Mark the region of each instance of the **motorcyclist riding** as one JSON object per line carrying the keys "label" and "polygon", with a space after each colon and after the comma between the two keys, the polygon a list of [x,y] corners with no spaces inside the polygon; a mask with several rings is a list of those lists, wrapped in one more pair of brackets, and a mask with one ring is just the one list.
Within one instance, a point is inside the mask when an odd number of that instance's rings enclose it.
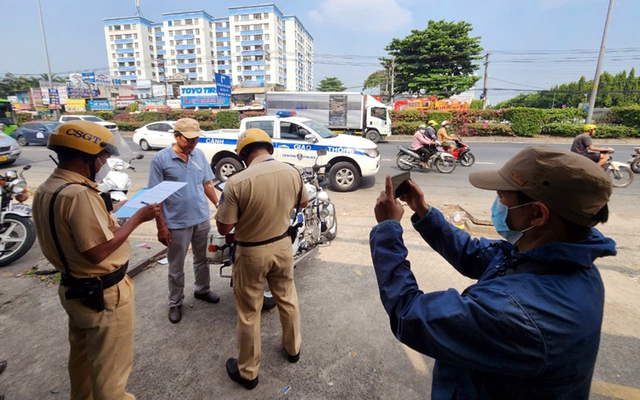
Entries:
{"label": "motorcyclist riding", "polygon": [[421,156],[424,166],[429,158],[436,150],[436,145],[435,141],[428,137],[426,132],[427,128],[425,124],[421,124],[416,132],[415,131],[414,138],[412,144],[412,149],[418,153]]}
{"label": "motorcyclist riding", "polygon": [[432,120],[428,120],[428,125],[426,129],[426,133],[427,137],[433,141],[437,140],[436,132],[434,127],[438,125],[437,121]]}
{"label": "motorcyclist riding", "polygon": [[441,144],[443,148],[446,152],[451,152],[452,147],[455,147],[455,140],[457,140],[457,137],[449,135],[446,130],[450,128],[450,121],[446,120],[441,123],[442,127],[438,130],[437,135],[437,139]]}

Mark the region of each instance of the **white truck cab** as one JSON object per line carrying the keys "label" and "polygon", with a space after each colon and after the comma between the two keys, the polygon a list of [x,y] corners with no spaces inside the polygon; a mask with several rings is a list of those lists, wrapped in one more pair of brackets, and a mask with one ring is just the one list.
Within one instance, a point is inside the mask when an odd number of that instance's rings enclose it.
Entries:
{"label": "white truck cab", "polygon": [[333,190],[344,192],[356,190],[362,177],[376,175],[380,166],[380,155],[376,144],[369,140],[354,136],[335,134],[319,123],[311,119],[292,116],[290,112],[282,112],[277,116],[252,117],[243,119],[239,130],[230,130],[210,131],[200,138],[198,148],[204,152],[218,179],[224,181],[228,176],[245,167],[235,152],[239,134],[249,128],[263,129],[272,139],[274,144],[274,155],[277,160],[292,164],[299,168],[312,166],[316,160],[317,150],[323,148],[327,150],[327,155],[318,157],[318,164],[329,164],[328,177]]}

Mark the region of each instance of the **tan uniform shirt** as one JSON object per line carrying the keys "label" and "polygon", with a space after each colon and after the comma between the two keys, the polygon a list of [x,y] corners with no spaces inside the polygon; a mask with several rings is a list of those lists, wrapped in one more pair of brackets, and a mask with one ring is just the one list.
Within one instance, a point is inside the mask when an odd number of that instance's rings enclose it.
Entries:
{"label": "tan uniform shirt", "polygon": [[114,214],[108,212],[94,182],[75,172],[57,168],[52,174],[35,192],[33,203],[33,215],[38,240],[44,255],[57,270],[65,271],[61,261],[53,239],[49,219],[49,206],[54,192],[61,186],[69,182],[87,183],[91,188],[77,184],[69,185],[59,193],[55,202],[54,211],[55,230],[72,275],[77,278],[89,278],[104,275],[114,271],[128,261],[130,254],[130,247],[127,241],[97,265],[90,263],[81,253],[110,240],[114,237],[113,233],[120,227]]}
{"label": "tan uniform shirt", "polygon": [[[291,166],[274,160],[272,155],[263,155],[256,158],[248,168],[230,177],[225,185],[215,219],[225,224],[235,224],[235,237],[237,241],[246,242],[259,242],[276,237],[286,232],[290,224],[290,219],[292,211],[296,206],[302,183],[299,172]],[[308,201],[308,192],[302,187],[300,204]]]}

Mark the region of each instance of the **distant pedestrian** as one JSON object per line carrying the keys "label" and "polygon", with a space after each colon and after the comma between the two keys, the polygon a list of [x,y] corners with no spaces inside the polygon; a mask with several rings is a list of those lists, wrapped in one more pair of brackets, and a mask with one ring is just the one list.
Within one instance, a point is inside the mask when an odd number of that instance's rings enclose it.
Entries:
{"label": "distant pedestrian", "polygon": [[212,183],[214,178],[211,168],[203,152],[196,148],[201,132],[198,122],[190,117],[177,120],[174,129],[175,143],[157,153],[151,163],[148,186],[153,187],[164,181],[184,182],[188,184],[163,201],[163,211],[157,220],[158,240],[168,248],[167,255],[169,266],[168,276],[169,296],[169,311],[168,316],[171,323],[178,323],[182,317],[182,306],[184,298],[184,265],[187,252],[191,243],[195,280],[194,298],[211,303],[219,302],[219,296],[210,290],[210,271],[206,256],[207,237],[211,227],[208,200],[215,205],[219,202]]}

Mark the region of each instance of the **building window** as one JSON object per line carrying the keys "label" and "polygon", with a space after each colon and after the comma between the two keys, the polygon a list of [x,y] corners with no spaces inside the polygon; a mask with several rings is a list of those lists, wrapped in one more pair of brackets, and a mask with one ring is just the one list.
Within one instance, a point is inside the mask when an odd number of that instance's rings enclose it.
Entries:
{"label": "building window", "polygon": [[173,30],[170,30],[169,33],[169,37],[173,37],[174,33]]}
{"label": "building window", "polygon": [[241,20],[244,21],[248,21],[250,19],[250,15],[248,14],[243,14],[245,15],[241,15]]}
{"label": "building window", "polygon": [[242,37],[242,41],[246,41],[250,40],[250,36],[248,35],[243,35]]}
{"label": "building window", "polygon": [[133,36],[134,39],[137,39],[138,37],[137,33],[134,33]]}
{"label": "building window", "polygon": [[187,29],[186,31],[186,35],[192,35],[194,34],[194,30],[192,29]]}
{"label": "building window", "polygon": [[200,45],[200,38],[196,38],[195,42],[196,42],[197,45]]}
{"label": "building window", "polygon": [[235,28],[235,32],[240,32],[240,26],[236,25]]}
{"label": "building window", "polygon": [[176,68],[173,68],[172,71],[173,74],[176,74],[177,71]]}
{"label": "building window", "polygon": [[138,43],[137,42],[135,43],[134,44],[135,49],[138,49]]}
{"label": "building window", "polygon": [[113,31],[113,26],[109,26],[109,31]]}
{"label": "building window", "polygon": [[172,40],[170,40],[170,46],[174,46],[174,41]]}
{"label": "building window", "polygon": [[135,55],[135,57],[140,57],[139,52],[136,52]]}
{"label": "building window", "polygon": [[197,54],[201,54],[201,49],[199,48],[197,48]]}
{"label": "building window", "polygon": [[149,46],[150,51],[153,51],[153,47],[154,46],[150,45]]}
{"label": "building window", "polygon": [[193,20],[191,19],[186,19],[185,21],[185,25],[191,25],[193,24]]}
{"label": "building window", "polygon": [[174,20],[173,22],[174,26],[180,26],[182,23],[182,21],[178,20]]}
{"label": "building window", "polygon": [[254,35],[254,40],[261,40],[263,39],[263,35]]}
{"label": "building window", "polygon": [[170,52],[170,53],[173,57],[175,54],[175,50],[172,49]]}
{"label": "building window", "polygon": [[195,29],[195,35],[199,35],[200,34],[200,30],[199,29]]}
{"label": "building window", "polygon": [[270,75],[266,75],[265,78],[267,81],[270,81],[271,79]]}
{"label": "building window", "polygon": [[198,18],[194,18],[194,24],[198,24],[199,23],[199,19]]}
{"label": "building window", "polygon": [[239,15],[235,15],[234,17],[234,21],[238,21],[240,20],[240,16]]}
{"label": "building window", "polygon": [[194,44],[194,39],[188,39],[187,41],[186,39],[186,44]]}
{"label": "building window", "polygon": [[202,73],[202,68],[200,67],[198,67],[198,73]]}
{"label": "building window", "polygon": [[137,61],[136,64],[138,67],[141,66],[141,62],[139,61]]}
{"label": "building window", "polygon": [[265,40],[269,40],[269,34],[265,34],[264,37]]}
{"label": "building window", "polygon": [[240,52],[241,51],[241,47],[240,46],[236,46],[236,52]]}
{"label": "building window", "polygon": [[264,19],[268,19],[269,15],[268,13],[263,13],[263,15]]}
{"label": "building window", "polygon": [[131,29],[131,25],[129,24],[125,24],[127,25],[124,25],[123,29],[125,30],[129,30]]}
{"label": "building window", "polygon": [[115,47],[112,43],[111,45],[111,50],[114,50],[115,48]]}
{"label": "building window", "polygon": [[258,13],[257,14],[253,14],[253,19],[260,20],[258,19],[262,19],[262,14]]}
{"label": "building window", "polygon": [[119,25],[115,25],[114,28],[114,30],[121,30],[121,26]]}

